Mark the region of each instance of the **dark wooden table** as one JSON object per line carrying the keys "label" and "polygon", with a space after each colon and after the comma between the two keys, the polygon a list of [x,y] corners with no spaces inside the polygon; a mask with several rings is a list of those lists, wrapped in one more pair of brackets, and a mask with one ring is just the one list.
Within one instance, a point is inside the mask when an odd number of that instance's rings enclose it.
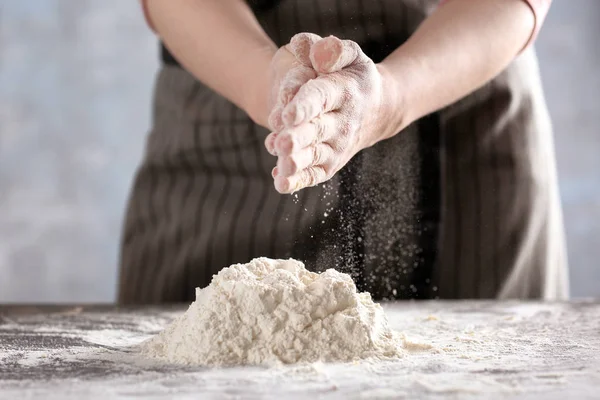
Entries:
{"label": "dark wooden table", "polygon": [[87,306],[0,306],[0,399],[28,398],[123,399],[146,397],[155,399],[170,398],[337,398],[518,398],[570,399],[600,398],[600,303],[593,301],[565,303],[439,301],[393,303],[384,305],[392,327],[405,335],[406,355],[396,362],[362,362],[350,364],[315,364],[299,366],[214,368],[168,365],[140,356],[135,345],[155,334],[186,309],[185,305],[157,307],[119,308],[109,305]]}

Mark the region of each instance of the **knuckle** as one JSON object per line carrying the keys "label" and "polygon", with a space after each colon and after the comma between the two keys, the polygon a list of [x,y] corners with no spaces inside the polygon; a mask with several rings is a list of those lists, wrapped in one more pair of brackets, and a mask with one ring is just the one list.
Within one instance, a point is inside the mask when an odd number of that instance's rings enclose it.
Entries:
{"label": "knuckle", "polygon": [[306,180],[305,184],[307,185],[305,186],[314,186],[317,182],[318,176],[317,169],[316,167],[312,167],[307,169]]}
{"label": "knuckle", "polygon": [[313,152],[312,159],[314,165],[318,165],[322,162],[323,154],[322,147],[320,146],[313,146],[312,151]]}
{"label": "knuckle", "polygon": [[280,130],[282,127],[282,121],[281,117],[282,117],[281,109],[277,108],[271,112],[268,118],[268,123],[271,129],[272,129],[276,131]]}
{"label": "knuckle", "polygon": [[323,84],[322,80],[311,80],[304,85],[301,90],[305,92],[304,94],[308,97],[309,96],[318,96],[323,90]]}
{"label": "knuckle", "polygon": [[268,151],[272,154],[276,151],[275,146],[275,141],[277,137],[277,135],[276,133],[272,133],[266,137],[265,142],[265,146]]}
{"label": "knuckle", "polygon": [[322,118],[317,118],[312,121],[316,132],[315,139],[313,144],[315,144],[322,141],[325,136],[326,132],[326,126]]}
{"label": "knuckle", "polygon": [[286,105],[290,102],[293,97],[294,86],[293,88],[291,85],[283,85],[280,89],[278,103]]}
{"label": "knuckle", "polygon": [[347,148],[347,141],[342,138],[338,137],[337,137],[333,139],[327,144],[331,147],[333,153],[339,153],[343,151]]}
{"label": "knuckle", "polygon": [[291,37],[290,43],[295,43],[302,40],[306,39],[308,34],[303,32],[295,34],[295,35]]}
{"label": "knuckle", "polygon": [[313,185],[315,185],[322,182],[327,179],[327,174],[325,170],[322,166],[317,166],[314,168],[315,172],[315,178],[313,182]]}
{"label": "knuckle", "polygon": [[314,93],[315,98],[319,98],[321,102],[323,107],[327,107],[328,103],[330,103],[331,99],[331,89],[324,83],[326,82],[314,82],[316,83],[312,86]]}
{"label": "knuckle", "polygon": [[314,71],[304,66],[298,66],[289,70],[284,77],[282,85],[287,88],[296,88],[304,83],[314,76]]}
{"label": "knuckle", "polygon": [[327,155],[327,160],[325,161],[332,159],[336,152],[336,151],[333,146],[329,143],[323,143],[324,151]]}
{"label": "knuckle", "polygon": [[318,105],[324,109],[330,107],[333,101],[336,96],[336,91],[338,90],[331,77],[322,78],[315,80],[309,81],[307,85],[311,83],[309,90],[311,96],[321,104]]}
{"label": "knuckle", "polygon": [[303,83],[310,81],[312,79],[316,78],[316,72],[311,68],[303,66],[300,66],[296,68],[296,77]]}

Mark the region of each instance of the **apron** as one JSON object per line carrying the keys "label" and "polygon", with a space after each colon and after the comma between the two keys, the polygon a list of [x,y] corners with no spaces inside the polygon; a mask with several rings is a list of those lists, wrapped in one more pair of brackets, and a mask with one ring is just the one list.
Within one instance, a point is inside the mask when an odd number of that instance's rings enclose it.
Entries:
{"label": "apron", "polygon": [[[183,69],[166,63],[160,70],[155,87],[152,128],[147,141],[144,160],[138,169],[130,197],[122,236],[119,297],[122,304],[192,301],[195,287],[205,287],[219,270],[234,263],[244,263],[255,257],[297,258],[314,272],[334,268],[352,275],[360,291],[368,291],[377,299],[484,298],[530,298],[561,299],[568,296],[567,265],[550,122],[543,97],[534,51],[526,50],[497,78],[457,103],[413,123],[396,136],[361,152],[329,182],[285,196],[276,193],[270,173],[277,159],[267,153],[263,143],[269,131],[253,123],[244,112],[202,84]],[[367,55],[377,63],[405,41],[437,4],[437,0],[283,0],[258,4],[254,9],[261,26],[278,45],[285,45],[297,32],[312,32],[322,36],[333,35],[358,42]]]}

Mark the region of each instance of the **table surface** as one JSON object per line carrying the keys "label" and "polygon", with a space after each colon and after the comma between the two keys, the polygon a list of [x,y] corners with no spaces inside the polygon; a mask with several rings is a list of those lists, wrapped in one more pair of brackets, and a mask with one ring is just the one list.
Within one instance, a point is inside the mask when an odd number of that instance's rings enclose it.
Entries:
{"label": "table surface", "polygon": [[406,355],[394,362],[362,362],[347,364],[318,364],[272,367],[211,368],[168,365],[145,358],[136,351],[135,345],[157,333],[185,309],[182,305],[159,307],[119,308],[108,306],[0,306],[0,399],[24,398],[123,399],[144,397],[161,398],[226,398],[321,398],[325,399],[474,398],[530,399],[598,398],[600,385],[600,303],[592,301],[566,303],[442,301],[404,302],[383,304],[391,326],[405,336]]}

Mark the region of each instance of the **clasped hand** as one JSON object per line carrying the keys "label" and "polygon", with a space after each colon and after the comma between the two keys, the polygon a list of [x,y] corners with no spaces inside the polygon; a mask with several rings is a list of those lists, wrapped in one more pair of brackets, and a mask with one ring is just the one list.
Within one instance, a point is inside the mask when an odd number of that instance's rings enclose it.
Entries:
{"label": "clasped hand", "polygon": [[392,114],[397,113],[394,95],[390,92],[393,85],[386,85],[388,75],[382,67],[366,56],[355,42],[332,37],[322,38],[315,34],[303,33],[294,36],[289,44],[280,48],[273,59],[272,69],[269,125],[273,132],[266,138],[265,145],[270,154],[278,157],[277,164],[272,173],[276,190],[282,193],[291,193],[329,180],[360,151],[394,134],[392,121],[398,118]]}

